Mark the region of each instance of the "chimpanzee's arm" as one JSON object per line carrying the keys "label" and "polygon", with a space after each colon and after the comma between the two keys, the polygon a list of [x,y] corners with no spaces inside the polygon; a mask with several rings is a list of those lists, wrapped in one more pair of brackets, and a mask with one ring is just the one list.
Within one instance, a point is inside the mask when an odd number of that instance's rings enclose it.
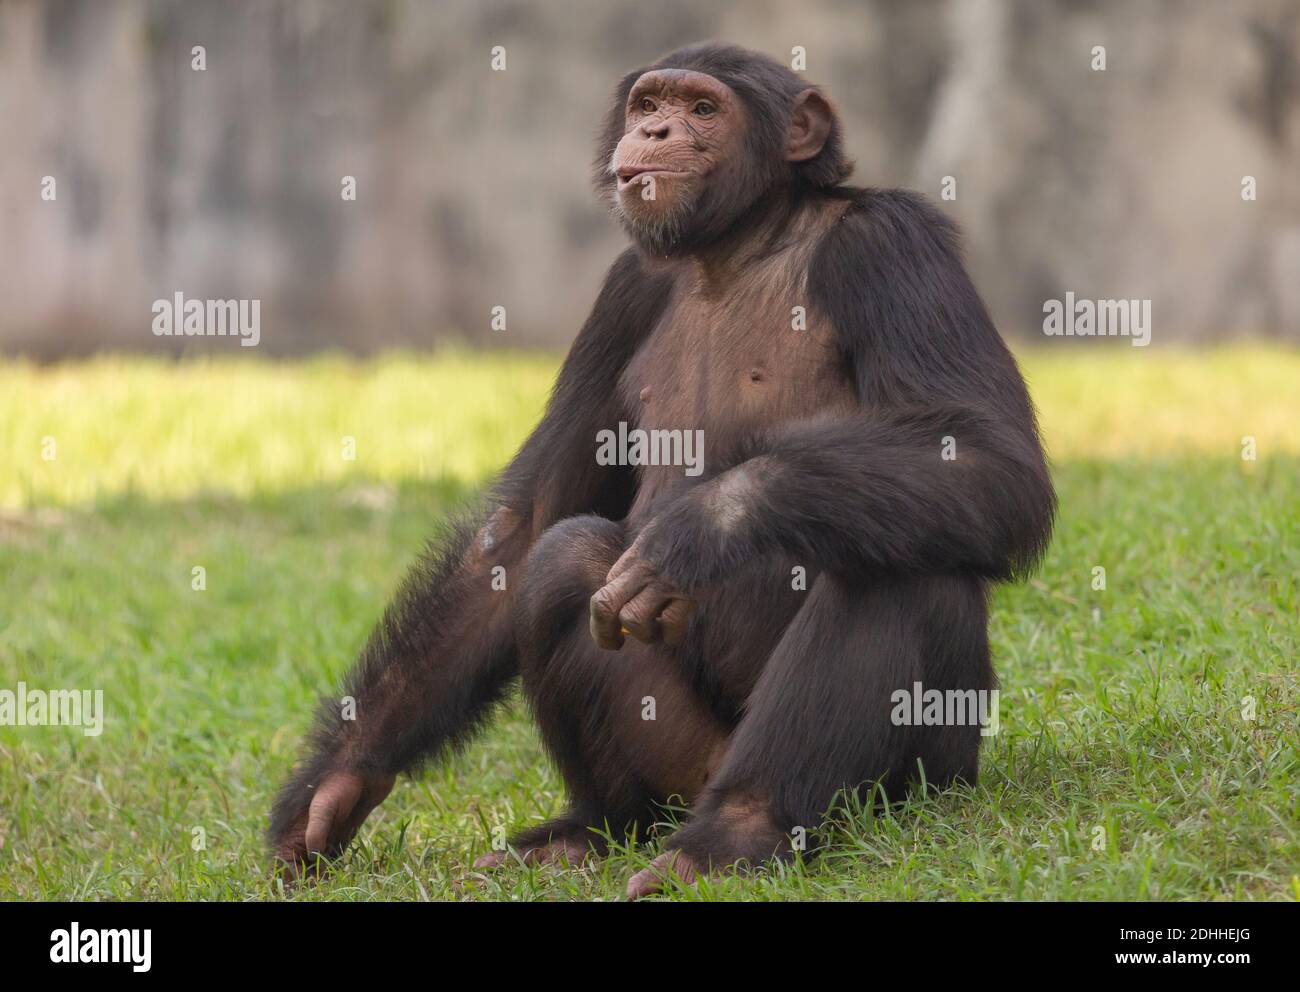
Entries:
{"label": "chimpanzee's arm", "polygon": [[1023,381],[962,266],[953,230],[940,214],[911,193],[866,192],[819,246],[810,270],[811,309],[832,322],[855,376],[862,410],[855,416],[790,424],[757,439],[740,463],[689,492],[654,520],[638,541],[634,551],[663,578],[688,592],[715,584],[743,559],[770,550],[806,557],[808,564],[847,574],[963,571],[1000,579],[1024,572],[1036,562],[1049,538],[1055,498]]}
{"label": "chimpanzee's arm", "polygon": [[[355,699],[355,719],[344,719],[339,699],[324,700],[305,760],[278,795],[272,814],[269,838],[277,856],[295,867],[311,853],[337,854],[393,784],[395,775],[467,738],[494,702],[499,701],[518,669],[509,609],[513,587],[535,537],[556,521],[580,513],[600,513],[617,518],[627,511],[633,481],[626,469],[598,466],[595,456],[596,432],[620,419],[616,385],[621,370],[666,303],[667,282],[645,273],[631,250],[614,264],[591,313],[562,367],[546,415],[499,480],[481,518],[457,526],[443,544],[431,546],[410,573],[365,646],[340,695]],[[503,566],[507,589],[493,589],[495,566]]]}

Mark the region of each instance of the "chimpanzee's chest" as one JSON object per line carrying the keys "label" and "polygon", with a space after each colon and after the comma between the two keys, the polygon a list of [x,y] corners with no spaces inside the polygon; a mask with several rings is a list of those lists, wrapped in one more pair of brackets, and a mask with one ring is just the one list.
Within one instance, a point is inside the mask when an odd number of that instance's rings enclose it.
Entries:
{"label": "chimpanzee's chest", "polygon": [[751,433],[777,423],[804,418],[828,409],[850,409],[854,401],[854,390],[839,355],[830,323],[799,293],[755,280],[752,285],[739,287],[722,299],[683,290],[676,294],[662,320],[628,365],[620,383],[626,407],[641,429],[702,429],[719,444],[729,445]]}
{"label": "chimpanzee's chest", "polygon": [[633,517],[651,512],[661,496],[668,498],[731,463],[737,446],[764,428],[830,411],[848,412],[855,406],[855,391],[835,343],[834,329],[795,286],[773,277],[743,281],[722,297],[714,297],[680,286],[655,330],[637,352],[622,376],[620,387],[631,426],[647,433],[653,450],[669,450],[667,442],[654,449],[654,437],[665,438],[668,432],[689,432],[702,456],[690,472],[675,464],[638,464],[638,491]]}

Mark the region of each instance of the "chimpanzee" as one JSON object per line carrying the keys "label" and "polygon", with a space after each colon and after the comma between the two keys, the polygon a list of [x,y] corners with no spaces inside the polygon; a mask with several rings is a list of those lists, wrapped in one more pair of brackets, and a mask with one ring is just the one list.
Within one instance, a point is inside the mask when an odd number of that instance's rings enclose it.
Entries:
{"label": "chimpanzee", "polygon": [[[953,224],[909,191],[850,187],[837,116],[822,91],[772,59],[734,46],[707,44],[684,48],[623,77],[599,138],[594,181],[634,243],[614,263],[563,365],[544,416],[474,516],[417,562],[346,680],[356,719],[341,719],[337,704],[324,706],[307,757],[276,799],[269,836],[275,854],[293,870],[339,854],[400,773],[465,742],[518,678],[569,796],[565,815],[515,836],[510,845],[526,861],[578,860],[604,852],[608,836],[643,838],[670,802],[691,812],[650,868],[630,879],[629,898],[659,891],[671,872],[687,884],[700,874],[789,856],[838,799],[857,791],[976,781],[981,728],[972,722],[899,720],[898,691],[978,692],[995,686],[986,632],[990,584],[1029,572],[1048,545],[1056,503],[1026,386],[963,267]],[[598,457],[603,442],[642,433],[655,438],[702,437],[704,458],[696,471],[630,450],[620,458]],[[490,869],[507,858],[493,852],[476,863]]]}

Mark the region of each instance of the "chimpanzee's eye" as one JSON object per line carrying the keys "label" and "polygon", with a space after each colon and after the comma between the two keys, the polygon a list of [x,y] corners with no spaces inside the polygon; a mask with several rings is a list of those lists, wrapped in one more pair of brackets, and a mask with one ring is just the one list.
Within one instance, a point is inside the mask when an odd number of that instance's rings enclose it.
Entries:
{"label": "chimpanzee's eye", "polygon": [[710,117],[716,113],[716,109],[713,104],[706,101],[701,101],[693,107],[693,113],[699,117]]}
{"label": "chimpanzee's eye", "polygon": [[654,113],[657,109],[657,105],[654,100],[647,98],[643,98],[640,105],[642,112],[649,114]]}

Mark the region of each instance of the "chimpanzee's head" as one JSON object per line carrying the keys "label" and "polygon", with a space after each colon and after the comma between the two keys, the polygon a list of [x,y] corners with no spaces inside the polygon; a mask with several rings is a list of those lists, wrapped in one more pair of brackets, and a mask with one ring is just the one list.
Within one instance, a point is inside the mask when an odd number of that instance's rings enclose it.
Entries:
{"label": "chimpanzee's head", "polygon": [[837,116],[821,92],[775,60],[740,47],[705,44],[679,49],[647,68],[631,72],[621,81],[601,134],[595,169],[597,190],[608,199],[633,239],[647,252],[658,255],[690,254],[721,237],[758,203],[775,192],[833,187],[852,171],[842,152]]}

